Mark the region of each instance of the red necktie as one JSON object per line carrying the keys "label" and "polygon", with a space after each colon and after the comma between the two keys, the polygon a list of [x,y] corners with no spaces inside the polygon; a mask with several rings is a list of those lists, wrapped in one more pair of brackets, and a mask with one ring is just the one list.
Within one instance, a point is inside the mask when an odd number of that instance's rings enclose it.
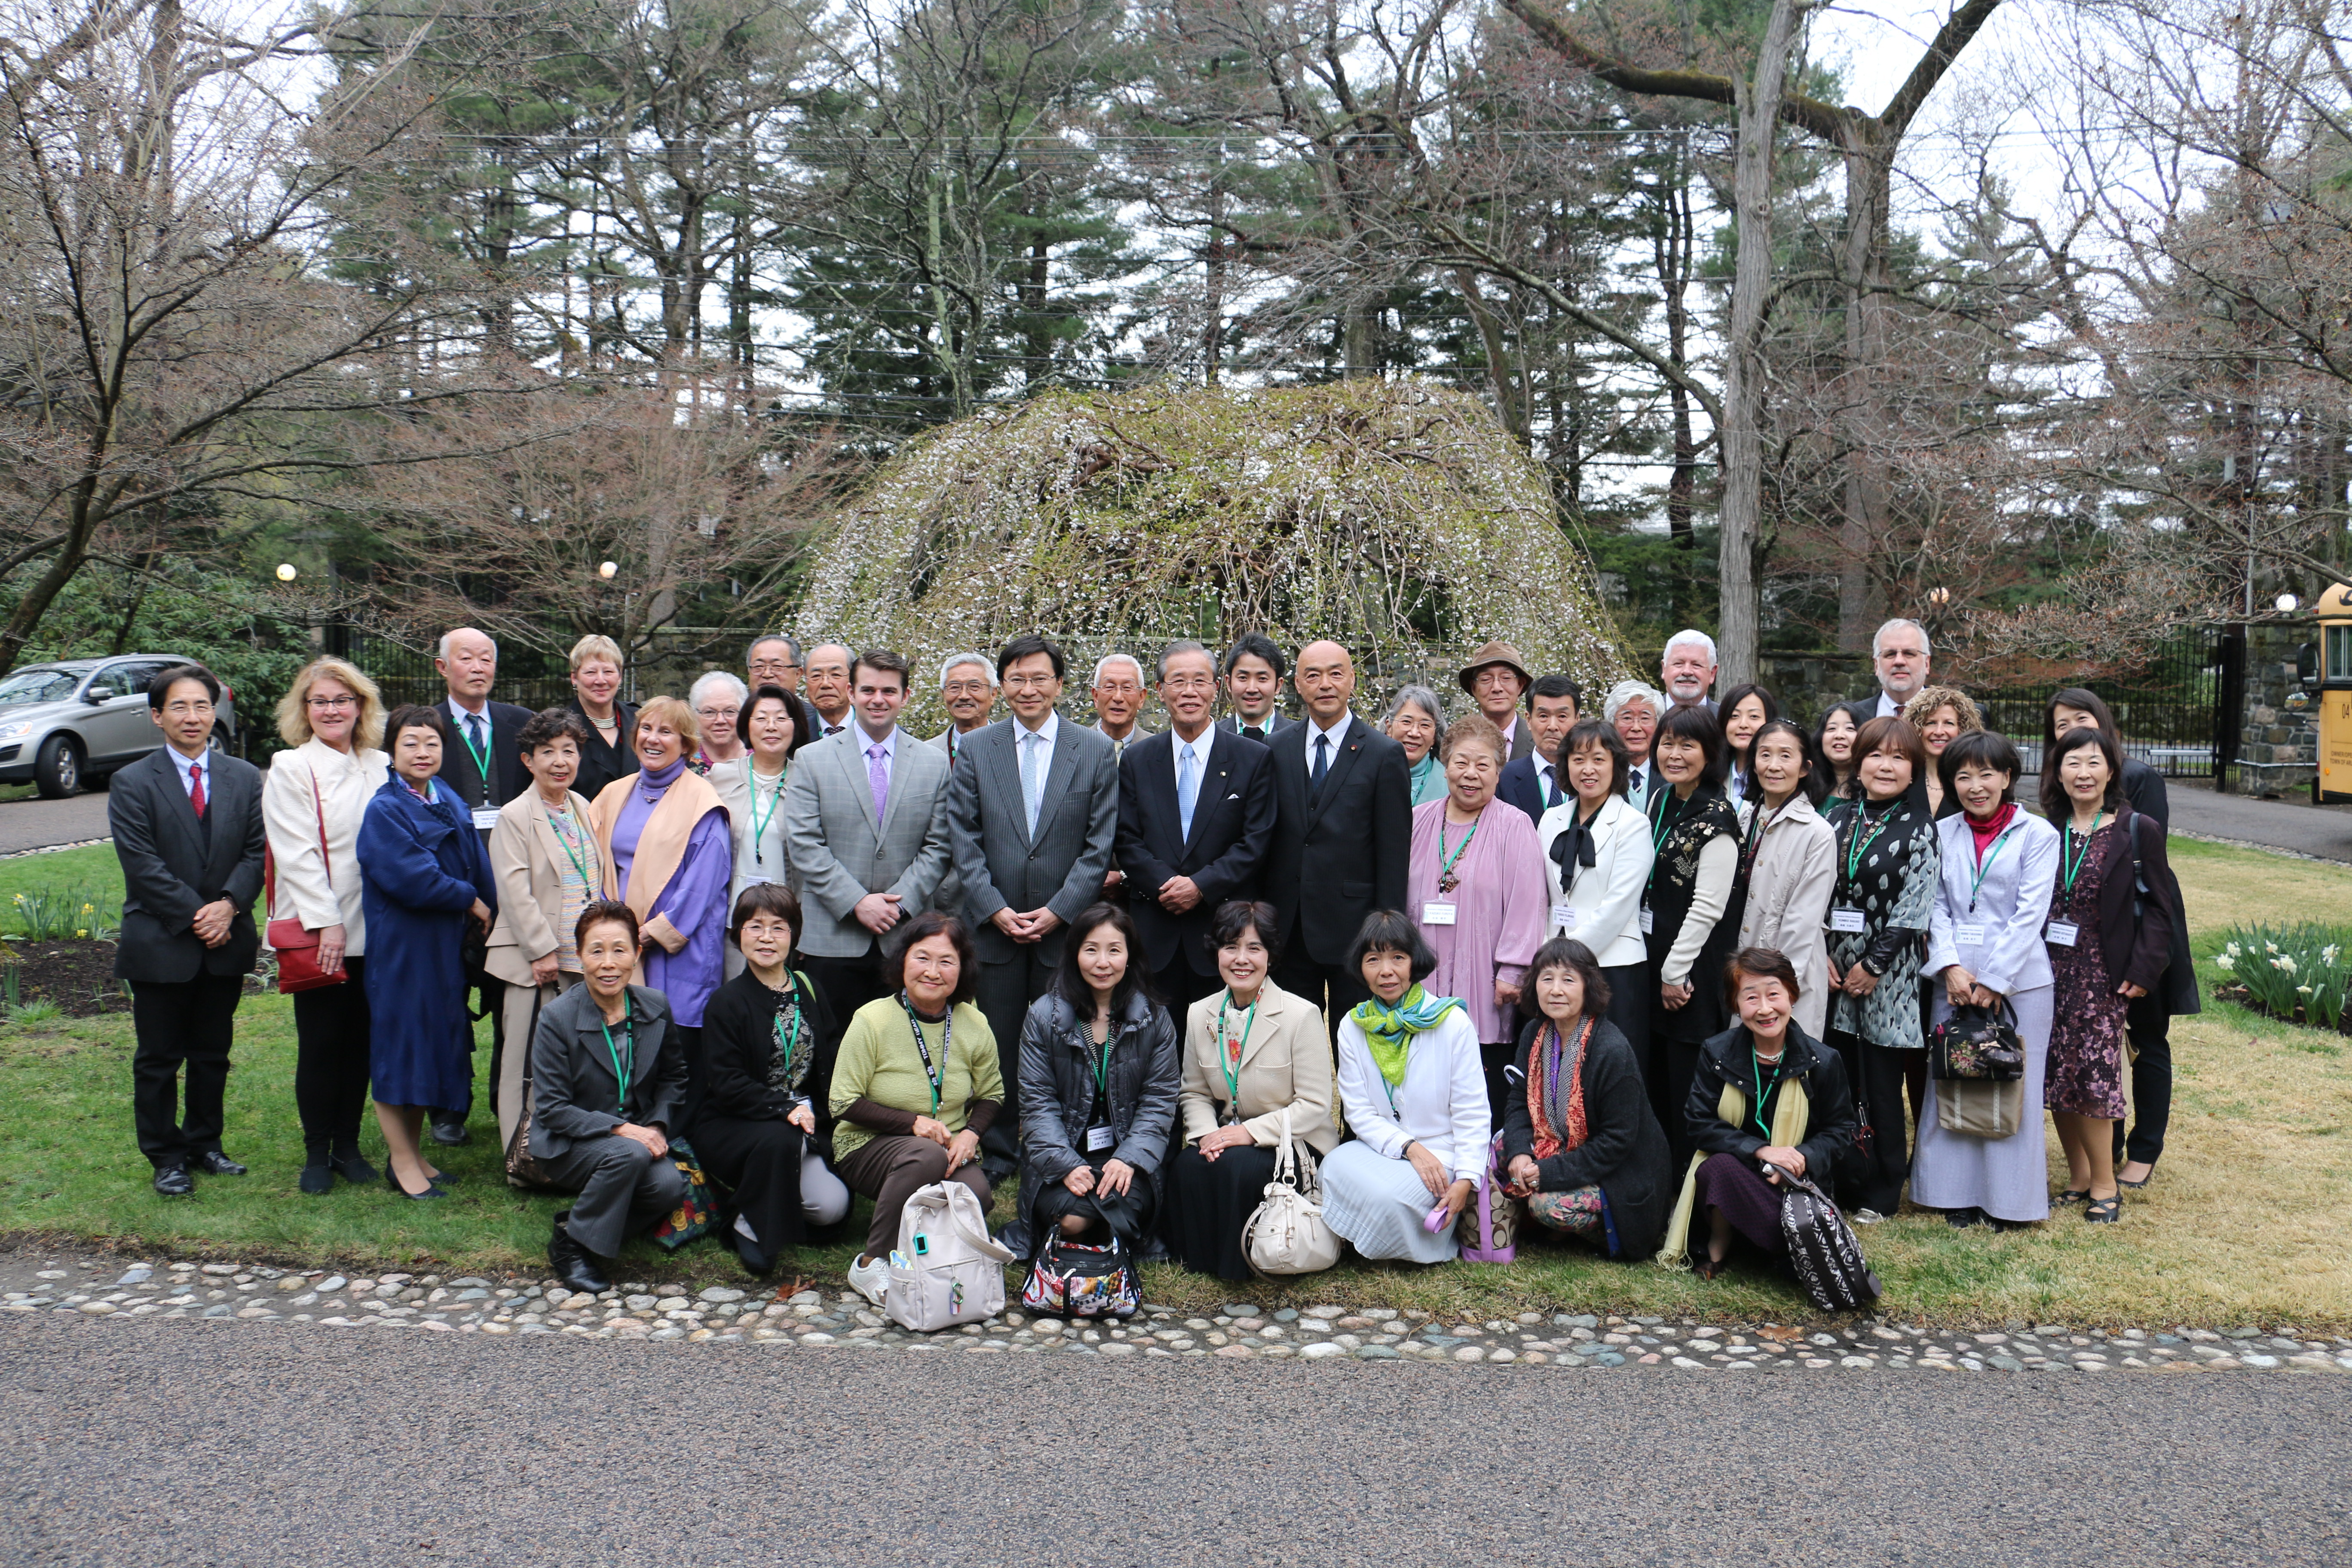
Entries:
{"label": "red necktie", "polygon": [[190,769],[192,783],[190,798],[194,813],[200,820],[205,816],[206,799],[204,784],[204,769],[201,763],[193,765]]}

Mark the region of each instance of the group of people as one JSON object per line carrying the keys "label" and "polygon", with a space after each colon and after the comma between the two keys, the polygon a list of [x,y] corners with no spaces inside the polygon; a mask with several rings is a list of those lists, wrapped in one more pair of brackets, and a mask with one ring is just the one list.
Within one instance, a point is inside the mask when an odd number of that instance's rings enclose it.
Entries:
{"label": "group of people", "polygon": [[[850,1281],[878,1301],[903,1204],[928,1183],[1018,1184],[1000,1240],[1024,1258],[1055,1236],[1106,1240],[1233,1280],[1249,1277],[1244,1234],[1286,1142],[1318,1163],[1325,1221],[1364,1258],[1443,1261],[1478,1192],[1607,1255],[1720,1268],[1737,1247],[1778,1250],[1776,1183],[1808,1176],[1866,1225],[1911,1199],[1962,1226],[2046,1219],[2042,1108],[2053,1111],[2072,1174],[2058,1200],[2105,1222],[2154,1173],[2169,1103],[2166,1019],[2197,1005],[2157,774],[2124,758],[2112,715],[2088,690],[2061,689],[2046,706],[2039,816],[2016,802],[2021,760],[1959,690],[1929,685],[1927,634],[1895,620],[1875,639],[1880,692],[1802,727],[1753,684],[1717,696],[1713,642],[1691,630],[1667,643],[1658,685],[1620,682],[1592,713],[1578,683],[1490,642],[1458,674],[1466,712],[1408,685],[1369,723],[1343,646],[1171,642],[1151,667],[1115,654],[1093,670],[1094,725],[1064,718],[1065,654],[1041,635],[947,659],[939,676],[949,727],[926,741],[899,728],[912,678],[901,655],[768,637],[677,698],[623,703],[620,649],[596,636],[572,649],[572,702],[538,713],[492,700],[497,647],[470,627],[441,639],[444,700],[387,711],[374,682],[344,659],[314,659],[289,686],[268,773],[205,749],[218,682],[194,665],[164,673],[149,696],[168,745],[117,780],[110,812],[128,887],[120,963],[134,992],[138,1136],[164,1194],[242,1168],[221,1149],[220,1096],[267,860],[272,944],[308,955],[295,1008],[304,1193],[380,1180],[403,1201],[432,1202],[452,1183],[433,1151],[469,1138],[474,1016],[490,1018],[496,1128],[510,1170],[575,1194],[550,1237],[552,1267],[578,1289],[601,1289],[623,1241],[678,1206],[683,1140],[719,1195],[724,1234],[753,1273],[874,1204]],[[1970,1005],[2008,1017],[2027,1052],[2021,1087],[1989,1100],[1926,1071],[1929,1031]],[[388,1156],[379,1175],[358,1144],[370,1095]],[[1153,691],[1168,727],[1140,726]]]}

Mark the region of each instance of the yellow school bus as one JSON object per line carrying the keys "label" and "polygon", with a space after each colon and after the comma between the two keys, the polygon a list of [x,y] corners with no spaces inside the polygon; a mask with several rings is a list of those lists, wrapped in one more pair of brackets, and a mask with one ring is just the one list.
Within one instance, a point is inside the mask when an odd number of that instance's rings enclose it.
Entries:
{"label": "yellow school bus", "polygon": [[2318,799],[2322,802],[2352,802],[2352,584],[2338,583],[2321,595],[2315,607],[2320,625],[2321,649],[2318,729]]}

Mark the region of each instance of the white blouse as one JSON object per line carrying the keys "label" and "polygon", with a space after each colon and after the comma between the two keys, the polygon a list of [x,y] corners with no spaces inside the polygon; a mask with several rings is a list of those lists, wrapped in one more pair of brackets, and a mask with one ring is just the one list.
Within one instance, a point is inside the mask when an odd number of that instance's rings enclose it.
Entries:
{"label": "white blouse", "polygon": [[1491,1117],[1477,1034],[1465,1008],[1454,1007],[1433,1028],[1415,1037],[1408,1050],[1404,1078],[1393,1097],[1370,1053],[1362,1028],[1349,1015],[1342,1017],[1338,1031],[1339,1084],[1349,1129],[1374,1152],[1387,1158],[1402,1159],[1407,1143],[1417,1142],[1436,1157],[1456,1180],[1482,1183],[1488,1155]]}
{"label": "white blouse", "polygon": [[[366,807],[389,777],[389,755],[381,750],[357,748],[341,753],[314,738],[300,746],[274,755],[265,777],[262,801],[267,839],[276,866],[277,902],[265,918],[294,918],[312,931],[339,923],[345,928],[347,955],[365,956],[361,871],[353,851]],[[321,858],[321,819],[326,858]]]}
{"label": "white blouse", "polygon": [[[1602,967],[1622,967],[1644,963],[1648,953],[1640,923],[1640,906],[1655,853],[1645,817],[1621,795],[1611,795],[1591,826],[1595,849],[1594,866],[1575,868],[1574,880],[1563,888],[1560,867],[1551,858],[1552,844],[1583,808],[1576,797],[1546,810],[1538,826],[1552,906],[1547,934],[1572,937],[1585,944]],[[1558,917],[1570,910],[1575,913],[1572,926]]]}

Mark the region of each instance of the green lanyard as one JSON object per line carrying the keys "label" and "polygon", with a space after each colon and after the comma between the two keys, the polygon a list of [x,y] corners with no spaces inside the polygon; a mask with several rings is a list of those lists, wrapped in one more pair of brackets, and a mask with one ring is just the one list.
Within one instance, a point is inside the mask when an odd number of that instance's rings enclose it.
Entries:
{"label": "green lanyard", "polygon": [[1651,816],[1654,844],[1654,858],[1645,880],[1643,902],[1646,907],[1662,858],[1664,844],[1682,820],[1686,804],[1675,795],[1672,786],[1663,782],[1647,808]]}
{"label": "green lanyard", "polygon": [[[583,883],[592,899],[595,897],[600,886],[598,879],[590,873],[587,864],[574,846],[574,836],[578,831],[576,825],[572,825],[568,805],[562,813],[549,808],[547,815],[565,854],[580,875]],[[571,825],[571,830],[567,831],[567,825]]]}
{"label": "green lanyard", "polygon": [[1116,1020],[1108,1020],[1107,1024],[1105,1037],[1099,1048],[1098,1060],[1093,1064],[1098,1099],[1108,1111],[1108,1072],[1109,1057],[1118,1034]]}
{"label": "green lanyard", "polygon": [[785,784],[786,773],[779,773],[774,790],[771,793],[768,813],[763,816],[759,810],[760,791],[758,775],[746,768],[751,794],[751,813],[755,864],[762,864],[762,845],[767,826],[772,824]]}
{"label": "green lanyard", "polygon": [[2088,861],[2091,842],[2105,819],[2104,808],[2095,815],[2093,823],[2081,840],[2081,850],[2077,852],[2074,850],[2074,837],[2070,831],[2062,848],[2063,897],[2070,901],[2073,889],[2081,871]]}
{"label": "green lanyard", "polygon": [[1454,874],[1454,868],[1475,838],[1478,825],[1472,823],[1463,840],[1448,855],[1445,844],[1445,823],[1441,811],[1438,825],[1438,844],[1441,860],[1438,886],[1441,892],[1451,891],[1458,885],[1458,879]]}
{"label": "green lanyard", "polygon": [[[1869,822],[1866,803],[1857,803],[1854,814],[1855,830],[1849,842],[1846,868],[1846,880],[1850,884],[1857,879],[1860,865],[1870,846],[1882,835],[1891,819],[1900,809],[1900,799],[1891,803],[1875,826]],[[1861,830],[1866,827],[1871,829],[1865,837]]]}
{"label": "green lanyard", "polygon": [[951,1044],[952,1003],[947,1016],[942,1021],[943,1037],[940,1068],[935,1068],[922,1031],[921,1022],[906,993],[902,991],[900,996],[929,1088],[932,1115],[936,1119],[940,1106],[944,1067]]}
{"label": "green lanyard", "polygon": [[[492,787],[490,763],[491,743],[487,743],[478,750],[468,731],[465,719],[477,716],[460,714],[455,724],[460,741],[468,754],[477,763],[478,774],[482,782],[486,795]],[[483,722],[488,725],[488,721],[484,718]]]}
{"label": "green lanyard", "polygon": [[[792,1021],[788,1034],[780,1026],[784,1008],[781,1005],[772,1020],[772,1033],[784,1035],[779,1042],[784,1056],[784,1082],[791,1085],[797,1058],[797,1042],[801,1033],[802,1015],[796,1002],[792,1007]],[[787,975],[787,992],[796,991],[796,978]]]}
{"label": "green lanyard", "polygon": [[[1764,1116],[1765,1089],[1760,1062],[1756,1058],[1751,1046],[1751,1071],[1755,1092],[1750,1110],[1750,1115],[1760,1133],[1769,1142],[1771,1133]],[[1772,1081],[1777,1087],[1785,1058],[1785,1044],[1782,1062],[1775,1062]]]}
{"label": "green lanyard", "polygon": [[1220,1000],[1218,1021],[1218,1059],[1228,1086],[1228,1103],[1238,1116],[1238,1060],[1244,1054],[1254,1025],[1257,1003],[1254,1001],[1244,1011],[1244,1027],[1238,1052],[1228,1052],[1225,1043],[1227,1037],[1225,1026],[1227,1005],[1232,994],[1229,990]]}
{"label": "green lanyard", "polygon": [[1969,912],[1975,913],[1978,903],[1978,892],[1989,870],[2008,840],[2016,832],[2016,824],[2012,823],[2011,826],[1996,838],[1989,852],[1980,856],[1971,884]]}
{"label": "green lanyard", "polygon": [[633,999],[625,992],[624,1037],[629,1047],[626,1060],[614,1044],[610,1027],[600,1018],[600,1026],[618,1086],[620,1108],[625,1111],[633,1077],[634,1058],[634,1026]]}

